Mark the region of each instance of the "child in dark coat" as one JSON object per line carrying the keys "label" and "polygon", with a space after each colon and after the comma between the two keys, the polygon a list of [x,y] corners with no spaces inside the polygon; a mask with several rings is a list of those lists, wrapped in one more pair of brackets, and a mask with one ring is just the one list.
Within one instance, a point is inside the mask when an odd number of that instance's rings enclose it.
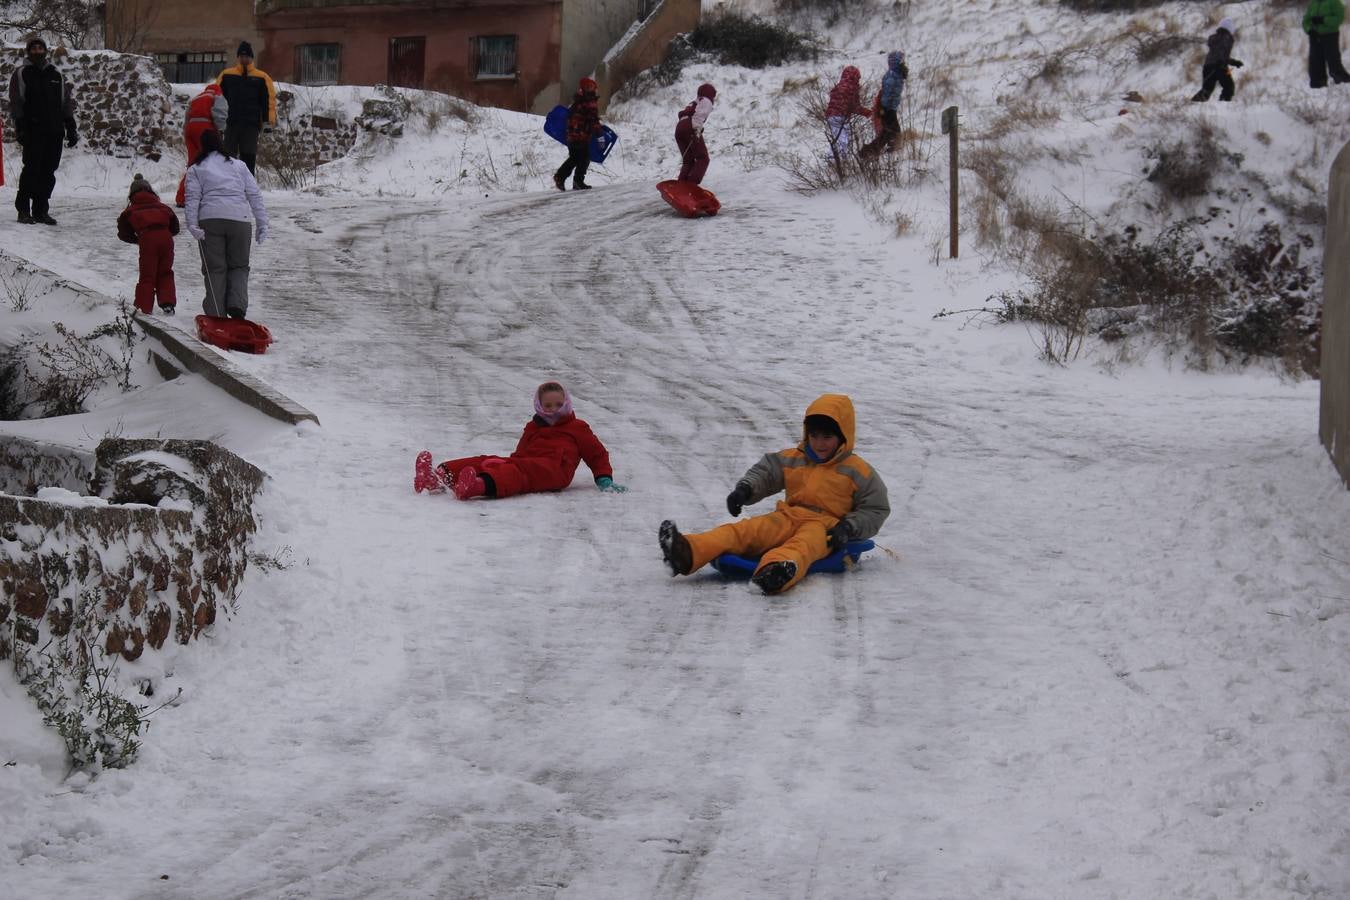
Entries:
{"label": "child in dark coat", "polygon": [[1193,101],[1203,102],[1209,99],[1216,84],[1221,86],[1220,101],[1231,101],[1235,93],[1235,84],[1230,72],[1230,68],[1242,68],[1243,62],[1230,57],[1235,39],[1235,25],[1233,19],[1227,17],[1221,20],[1217,29],[1207,40],[1208,50],[1202,69],[1202,88],[1192,97]]}
{"label": "child in dark coat", "polygon": [[174,240],[180,229],[179,221],[174,211],[159,200],[152,187],[140,174],[136,174],[129,190],[129,204],[119,216],[117,226],[119,239],[139,246],[139,279],[135,289],[135,308],[143,314],[151,314],[156,298],[164,315],[173,315],[176,307],[176,294],[173,270]]}
{"label": "child in dark coat", "polygon": [[623,493],[627,488],[614,482],[607,450],[584,421],[575,416],[570,397],[559,382],[546,382],[536,390],[534,400],[535,416],[527,423],[515,449],[508,457],[484,455],[448,460],[432,468],[430,451],[422,451],[416,459],[414,485],[415,492],[443,493],[449,487],[460,501],[477,497],[500,498],[529,492],[560,491],[569,486],[580,462],[586,462],[600,491]]}
{"label": "child in dark coat", "polygon": [[603,140],[601,124],[598,111],[598,85],[592,78],[585,77],[580,80],[578,89],[569,110],[567,122],[567,144],[569,157],[555,173],[554,182],[558,190],[565,191],[565,179],[574,172],[573,190],[586,190],[592,187],[585,183],[585,176],[590,164],[590,142],[593,137],[599,137]]}

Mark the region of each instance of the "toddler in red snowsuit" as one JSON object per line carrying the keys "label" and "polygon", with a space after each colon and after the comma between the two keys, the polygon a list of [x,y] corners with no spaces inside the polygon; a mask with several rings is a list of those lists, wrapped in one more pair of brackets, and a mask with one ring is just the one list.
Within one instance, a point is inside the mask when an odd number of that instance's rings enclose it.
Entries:
{"label": "toddler in red snowsuit", "polygon": [[173,271],[174,239],[181,229],[175,212],[160,201],[151,186],[140,174],[135,174],[129,193],[129,204],[119,216],[117,224],[119,240],[139,245],[139,278],[135,291],[135,308],[145,314],[151,314],[156,298],[164,315],[173,315],[176,307],[176,295]]}
{"label": "toddler in red snowsuit", "polygon": [[507,457],[483,455],[445,461],[432,468],[430,451],[421,451],[416,460],[414,488],[417,492],[443,493],[448,486],[461,501],[477,497],[500,498],[529,492],[560,491],[569,486],[580,462],[586,462],[599,489],[608,492],[624,492],[627,488],[614,482],[607,450],[585,422],[575,416],[570,396],[558,382],[546,382],[536,390],[534,400],[535,414],[526,425],[514,451]]}
{"label": "toddler in red snowsuit", "polygon": [[709,166],[710,158],[703,136],[704,125],[713,110],[717,92],[713,85],[705,83],[698,88],[696,99],[685,107],[678,115],[675,136],[677,146],[681,154],[681,168],[676,180],[700,184]]}

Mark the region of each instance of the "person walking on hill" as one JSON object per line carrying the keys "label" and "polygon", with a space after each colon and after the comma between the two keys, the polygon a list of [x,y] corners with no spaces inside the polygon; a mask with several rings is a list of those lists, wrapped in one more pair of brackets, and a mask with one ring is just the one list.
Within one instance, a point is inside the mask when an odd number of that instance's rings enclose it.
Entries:
{"label": "person walking on hill", "polygon": [[849,119],[854,115],[871,117],[871,110],[861,105],[860,90],[861,74],[858,68],[852,65],[844,67],[839,80],[830,92],[825,114],[832,159],[837,161],[845,158],[850,144]]}
{"label": "person walking on hill", "polygon": [[[214,130],[222,134],[226,131],[228,115],[228,105],[218,84],[210,83],[190,101],[185,121],[184,136],[188,165],[200,154],[200,136],[204,131]],[[183,208],[185,203],[186,168],[177,190],[175,201],[178,208]]]}
{"label": "person walking on hill", "polygon": [[61,161],[63,136],[66,147],[73,148],[78,142],[71,87],[59,70],[48,59],[48,47],[41,37],[33,37],[26,44],[26,62],[12,73],[8,90],[8,99],[17,141],[22,147],[22,167],[15,202],[18,223],[57,225],[49,213],[49,202],[56,183],[56,173]]}
{"label": "person walking on hill", "polygon": [[228,115],[223,148],[228,155],[237,157],[244,162],[250,173],[256,174],[257,145],[260,131],[276,125],[276,89],[268,73],[253,67],[253,52],[250,42],[242,41],[237,49],[237,64],[222,71],[216,80],[228,104]]}
{"label": "person walking on hill", "polygon": [[566,191],[565,181],[572,174],[574,190],[587,190],[592,187],[584,182],[590,163],[590,143],[593,137],[603,137],[598,109],[598,83],[590,77],[582,77],[567,116],[567,144],[569,156],[555,173],[553,182],[559,191]]}
{"label": "person walking on hill", "polygon": [[206,287],[205,314],[216,317],[247,318],[251,239],[254,235],[249,223],[250,213],[256,224],[256,241],[260,246],[269,234],[268,217],[255,179],[248,168],[223,151],[221,137],[214,130],[201,134],[201,150],[187,174],[185,215],[189,232],[200,243]]}
{"label": "person walking on hill", "polygon": [[1230,68],[1241,68],[1244,64],[1239,60],[1233,59],[1231,55],[1236,36],[1236,29],[1233,19],[1225,17],[1220,22],[1216,30],[1207,40],[1208,50],[1202,69],[1202,88],[1192,97],[1193,101],[1202,102],[1207,101],[1211,95],[1216,84],[1221,86],[1220,101],[1231,101],[1235,93],[1235,83],[1231,75]]}
{"label": "person walking on hill", "polygon": [[884,150],[894,149],[900,132],[898,117],[898,108],[901,101],[904,85],[908,77],[908,70],[903,51],[896,50],[889,53],[887,58],[888,70],[883,78],[878,100],[880,110],[881,128],[880,133],[859,152],[864,157],[874,155]]}
{"label": "person walking on hill", "polygon": [[681,154],[681,168],[676,180],[700,185],[710,163],[710,157],[703,136],[704,125],[714,109],[717,91],[711,83],[703,83],[697,90],[696,99],[690,103],[678,114],[675,139]]}
{"label": "person walking on hill", "polygon": [[128,204],[117,220],[117,232],[119,240],[139,246],[139,279],[135,289],[134,308],[146,315],[152,313],[156,299],[164,315],[175,315],[176,295],[173,269],[174,255],[174,237],[179,233],[180,227],[177,215],[159,199],[152,187],[140,174],[136,174],[130,187]]}
{"label": "person walking on hill", "polygon": [[1302,25],[1309,38],[1309,53],[1308,68],[1311,88],[1318,89],[1326,87],[1329,75],[1333,82],[1338,84],[1350,81],[1350,74],[1343,66],[1339,44],[1339,29],[1345,17],[1345,6],[1343,0],[1311,0],[1304,15]]}

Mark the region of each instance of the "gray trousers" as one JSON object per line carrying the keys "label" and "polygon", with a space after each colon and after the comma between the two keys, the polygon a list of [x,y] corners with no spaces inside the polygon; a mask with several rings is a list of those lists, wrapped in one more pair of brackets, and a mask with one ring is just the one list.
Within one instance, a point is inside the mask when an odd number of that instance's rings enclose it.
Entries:
{"label": "gray trousers", "polygon": [[200,220],[199,224],[206,236],[201,245],[206,293],[204,309],[208,316],[245,318],[248,306],[248,284],[252,223],[233,220],[213,218]]}

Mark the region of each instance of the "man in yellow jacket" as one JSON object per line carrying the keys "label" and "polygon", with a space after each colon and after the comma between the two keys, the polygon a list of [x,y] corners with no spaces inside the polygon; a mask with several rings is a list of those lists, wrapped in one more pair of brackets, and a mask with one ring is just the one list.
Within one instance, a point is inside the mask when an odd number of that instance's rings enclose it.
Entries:
{"label": "man in yellow jacket", "polygon": [[242,160],[251,173],[256,173],[256,161],[258,137],[263,128],[276,126],[276,88],[268,73],[253,67],[253,52],[250,42],[242,41],[237,51],[237,64],[222,71],[215,80],[229,106],[223,145],[225,152]]}
{"label": "man in yellow jacket", "polygon": [[853,451],[856,419],[850,398],[841,394],[824,394],[808,407],[803,423],[803,439],[798,446],[766,455],[745,473],[726,500],[729,513],[738,517],[743,507],[785,490],[786,496],[771,513],[729,523],[700,534],[682,535],[672,520],[662,522],[659,532],[660,547],[673,575],[690,574],[724,553],[762,557],[751,580],[767,594],[782,593],[804,577],[810,565],[854,540],[864,540],[876,534],[890,513],[887,488],[877,472]]}

